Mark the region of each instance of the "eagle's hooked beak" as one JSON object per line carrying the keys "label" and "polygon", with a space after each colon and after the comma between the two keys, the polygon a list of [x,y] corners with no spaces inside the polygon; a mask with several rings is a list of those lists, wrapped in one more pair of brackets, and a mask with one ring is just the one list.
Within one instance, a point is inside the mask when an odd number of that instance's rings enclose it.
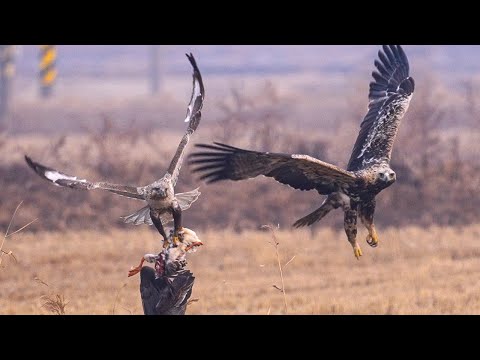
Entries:
{"label": "eagle's hooked beak", "polygon": [[153,188],[152,191],[153,195],[157,197],[162,197],[162,198],[166,197],[166,192],[163,188],[155,187],[157,188]]}

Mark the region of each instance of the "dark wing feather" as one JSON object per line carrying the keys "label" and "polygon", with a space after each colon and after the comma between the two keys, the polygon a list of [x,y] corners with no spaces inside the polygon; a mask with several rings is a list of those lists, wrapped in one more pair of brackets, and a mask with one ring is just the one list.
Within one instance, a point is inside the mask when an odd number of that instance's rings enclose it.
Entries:
{"label": "dark wing feather", "polygon": [[34,170],[36,174],[57,186],[67,187],[75,189],[88,190],[99,189],[108,191],[126,197],[144,200],[142,188],[124,185],[112,184],[105,182],[92,182],[62,173],[54,169],[45,166],[33,161],[27,156],[24,157],[28,165]]}
{"label": "dark wing feather", "polygon": [[146,315],[184,315],[186,310],[187,304],[192,292],[195,278],[189,270],[177,270],[173,277],[163,276],[159,278],[155,278],[155,271],[151,267],[145,266],[141,269],[140,276],[140,291],[144,313]]}
{"label": "dark wing feather", "polygon": [[165,278],[155,279],[155,270],[147,266],[141,268],[140,277],[140,291],[144,313],[146,315],[158,315],[159,313],[157,307],[159,303],[170,306],[172,302],[171,290]]}
{"label": "dark wing feather", "polygon": [[173,185],[176,184],[183,161],[185,150],[191,136],[197,128],[201,119],[201,110],[203,106],[203,101],[205,96],[205,92],[202,77],[195,60],[192,54],[185,56],[187,56],[193,68],[193,85],[191,98],[187,110],[185,122],[189,122],[187,130],[180,143],[168,169],[168,173],[171,174]]}
{"label": "dark wing feather", "polygon": [[215,145],[197,144],[196,146],[208,151],[191,153],[189,163],[198,166],[192,170],[203,175],[200,177],[210,183],[222,180],[241,180],[255,177],[261,175],[272,177],[279,182],[300,190],[310,190],[315,189],[322,194],[327,194],[342,188],[347,188],[355,183],[357,179],[354,174],[327,163],[306,155],[294,155],[252,151],[236,148],[225,144],[215,143]]}
{"label": "dark wing feather", "polygon": [[172,280],[171,284],[172,286],[173,292],[175,295],[175,302],[173,307],[181,311],[185,312],[188,301],[191,295],[195,279],[192,273],[188,270],[180,270]]}
{"label": "dark wing feather", "polygon": [[409,65],[408,60],[401,46],[390,46],[383,46],[383,52],[379,50],[378,59],[374,63],[377,70],[372,73],[374,80],[370,85],[368,111],[361,125],[360,131],[353,149],[347,169],[352,172],[380,162],[389,162],[394,142],[400,121],[408,108],[414,89],[414,80],[409,75]]}

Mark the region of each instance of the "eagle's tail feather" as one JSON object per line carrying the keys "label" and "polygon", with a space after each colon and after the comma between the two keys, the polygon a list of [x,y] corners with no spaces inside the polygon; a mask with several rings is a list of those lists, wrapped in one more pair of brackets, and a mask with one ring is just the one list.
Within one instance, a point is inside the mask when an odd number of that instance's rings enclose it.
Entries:
{"label": "eagle's tail feather", "polygon": [[[132,223],[135,225],[147,224],[148,225],[153,225],[150,215],[150,208],[148,205],[134,213],[120,218],[126,223]],[[197,200],[201,193],[197,189],[184,193],[179,193],[175,195],[180,206],[183,211],[189,208],[193,202]],[[163,226],[174,220],[171,214],[166,212],[160,216],[160,221],[161,219]]]}
{"label": "eagle's tail feather", "polygon": [[175,196],[180,206],[182,211],[183,211],[189,208],[193,202],[195,202],[201,194],[197,187],[196,189],[193,190],[188,192],[175,194]]}
{"label": "eagle's tail feather", "polygon": [[126,223],[132,223],[135,225],[147,224],[148,225],[153,225],[153,223],[150,216],[150,208],[147,204],[147,206],[130,215],[122,217],[120,218]]}
{"label": "eagle's tail feather", "polygon": [[293,227],[298,228],[305,226],[309,226],[319,221],[324,217],[332,210],[337,208],[343,205],[336,200],[335,196],[329,196],[322,204],[318,209],[306,216],[296,221],[293,225]]}

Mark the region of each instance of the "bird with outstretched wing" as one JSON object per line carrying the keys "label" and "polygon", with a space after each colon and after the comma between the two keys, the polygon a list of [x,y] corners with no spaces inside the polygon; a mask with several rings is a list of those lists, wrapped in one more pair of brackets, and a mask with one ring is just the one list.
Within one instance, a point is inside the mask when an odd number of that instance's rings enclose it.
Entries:
{"label": "bird with outstretched wing", "polygon": [[190,207],[198,198],[200,194],[198,188],[188,192],[175,194],[174,190],[184,158],[186,148],[191,136],[197,128],[201,119],[201,114],[205,93],[202,77],[196,62],[192,54],[186,54],[193,69],[193,86],[191,98],[188,107],[185,122],[188,122],[187,130],[181,141],[165,175],[149,185],[141,187],[113,184],[106,182],[92,182],[65,174],[52,168],[42,165],[25,156],[26,162],[37,174],[55,185],[74,189],[89,190],[100,189],[130,198],[145,201],[148,205],[132,214],[122,218],[126,223],[154,225],[164,240],[165,247],[168,243],[164,225],[174,220],[174,242],[178,242],[182,229],[182,212]]}
{"label": "bird with outstretched wing", "polygon": [[400,122],[408,108],[414,91],[414,80],[409,75],[409,63],[406,55],[401,46],[384,46],[374,63],[376,69],[372,74],[374,81],[370,82],[368,112],[364,118],[346,170],[306,155],[287,154],[251,151],[220,143],[195,145],[202,150],[190,154],[189,163],[194,165],[193,171],[201,174],[201,178],[211,183],[223,180],[242,180],[256,177],[260,175],[273,178],[277,181],[299,190],[314,190],[327,197],[320,207],[310,214],[295,222],[294,227],[310,225],[321,219],[333,209],[342,208],[344,212],[344,226],[347,237],[352,246],[357,259],[363,254],[356,240],[358,215],[368,231],[367,243],[373,247],[377,247],[378,239],[373,220],[375,208],[375,197],[379,192],[396,182],[396,174],[389,165],[394,141]]}

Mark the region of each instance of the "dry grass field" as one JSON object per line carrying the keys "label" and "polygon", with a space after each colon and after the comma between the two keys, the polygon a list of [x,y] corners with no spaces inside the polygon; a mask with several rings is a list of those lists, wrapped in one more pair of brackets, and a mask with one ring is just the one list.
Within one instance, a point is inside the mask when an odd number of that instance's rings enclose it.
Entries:
{"label": "dry grass field", "polygon": [[[312,237],[309,231],[277,231],[280,257],[283,269],[288,314],[480,314],[480,252],[477,241],[480,235],[480,224],[460,228],[448,227],[432,227],[423,229],[415,227],[379,229],[382,242],[378,248],[372,249],[363,241],[364,256],[357,262],[343,232],[321,229]],[[129,267],[136,264],[144,253],[157,251],[160,246],[160,237],[150,229],[143,227],[128,231],[113,230],[104,233],[85,230],[78,232],[45,232],[31,233],[26,230],[7,239],[3,250],[14,252],[19,263],[4,256],[3,266],[0,270],[0,314],[50,314],[44,306],[46,295],[54,296],[58,294],[65,297],[65,314],[142,314],[139,290],[139,277],[127,278]],[[196,277],[192,298],[199,300],[188,305],[187,314],[285,314],[283,293],[275,287],[282,287],[275,251],[270,233],[265,231],[236,233],[209,230],[198,232],[205,245],[189,257],[189,267]],[[359,234],[362,238],[366,235],[363,229]]]}

